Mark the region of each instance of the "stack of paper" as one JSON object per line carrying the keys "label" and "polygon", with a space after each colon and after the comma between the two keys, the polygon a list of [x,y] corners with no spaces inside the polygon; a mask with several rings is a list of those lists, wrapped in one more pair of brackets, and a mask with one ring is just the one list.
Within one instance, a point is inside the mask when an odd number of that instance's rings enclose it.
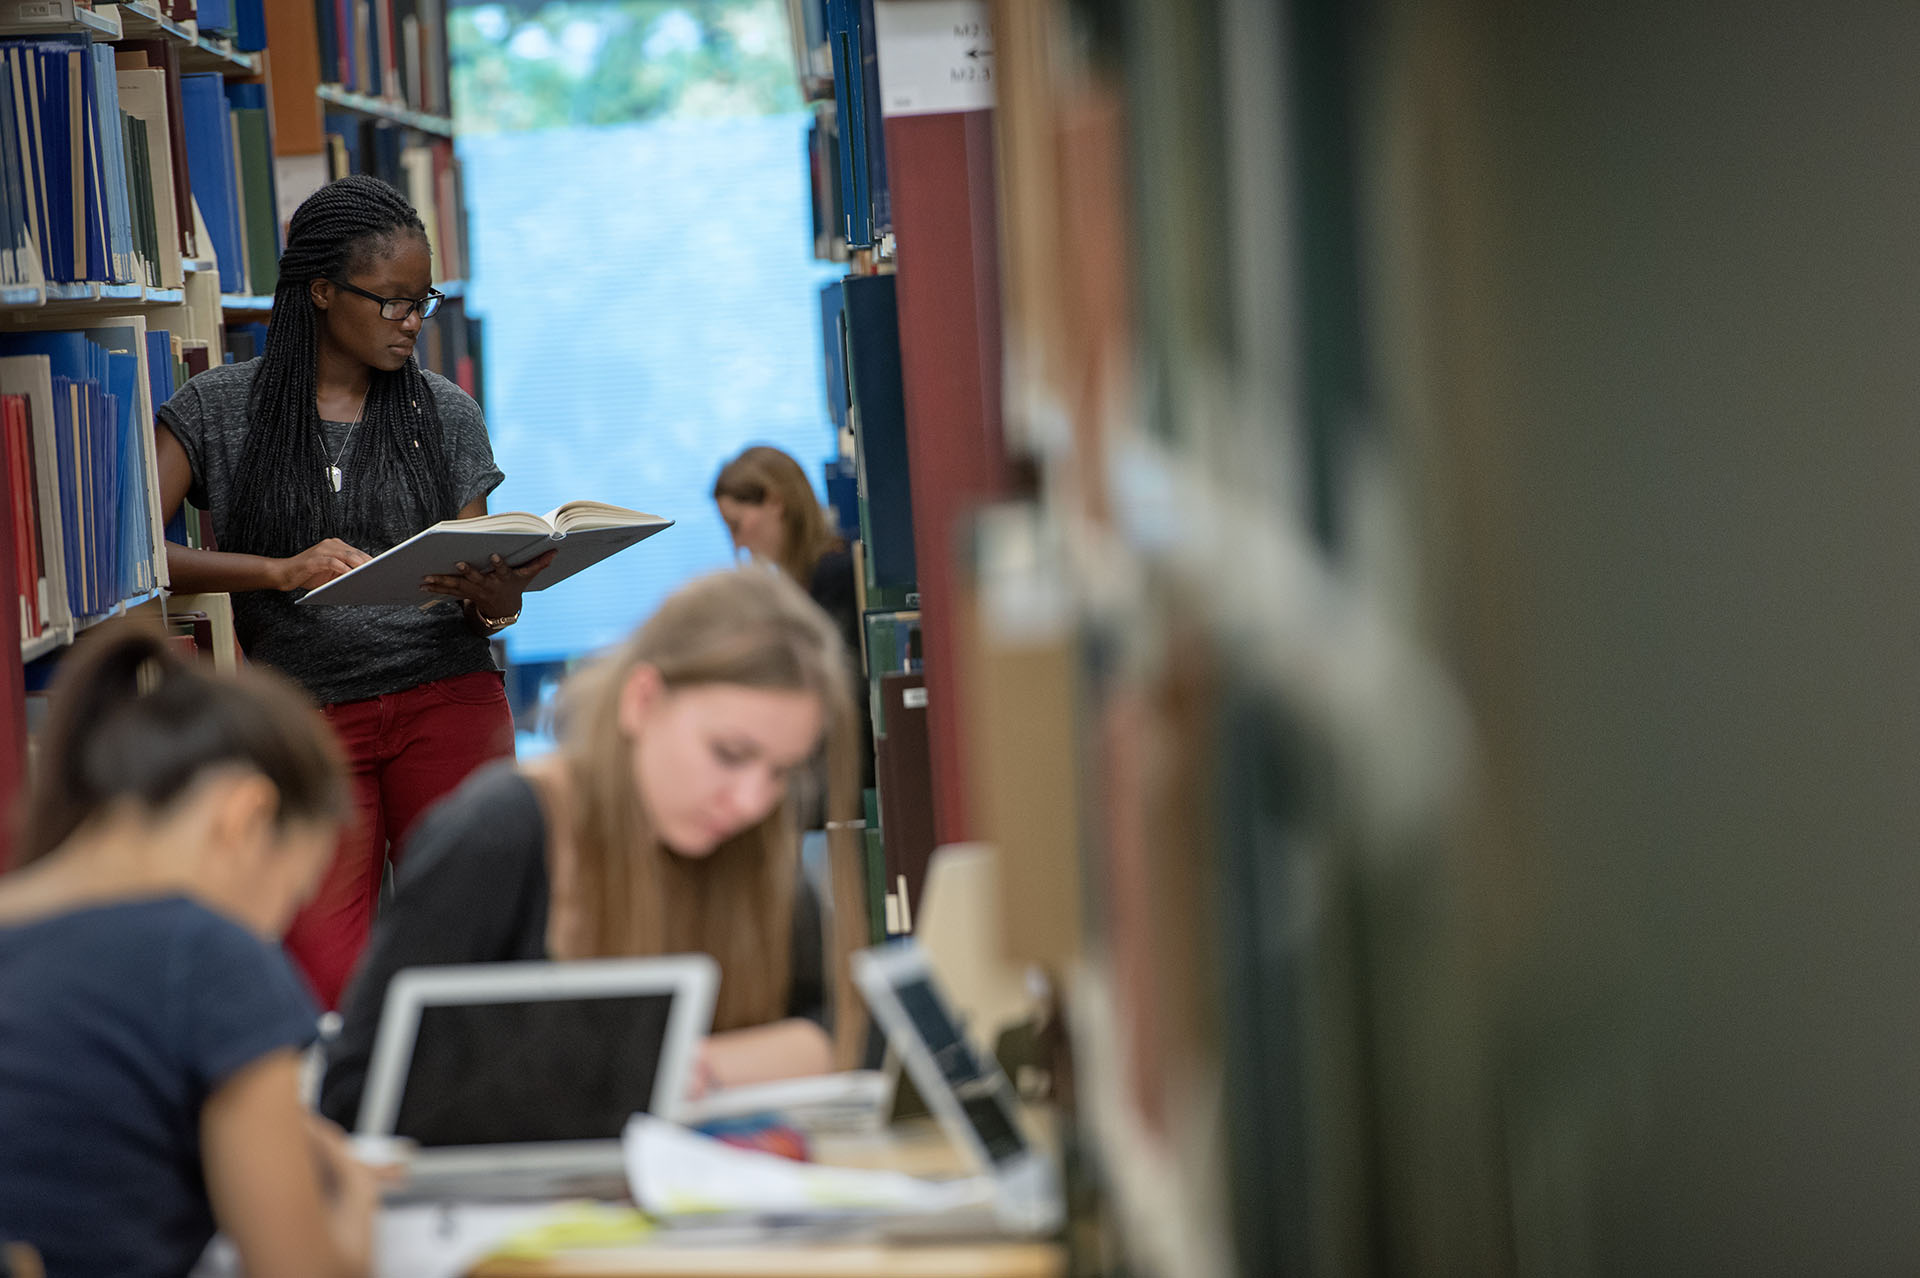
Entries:
{"label": "stack of paper", "polygon": [[982,1178],[953,1181],[929,1181],[894,1172],[825,1167],[731,1146],[652,1116],[634,1115],[623,1136],[629,1183],[637,1203],[648,1213],[660,1218],[707,1214],[789,1218],[900,1214],[936,1214],[991,1203],[992,1184]]}

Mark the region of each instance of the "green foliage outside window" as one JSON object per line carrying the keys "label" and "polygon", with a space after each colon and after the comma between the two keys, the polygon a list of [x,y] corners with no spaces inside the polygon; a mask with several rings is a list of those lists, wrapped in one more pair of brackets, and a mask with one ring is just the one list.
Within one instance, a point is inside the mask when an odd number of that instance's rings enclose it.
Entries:
{"label": "green foliage outside window", "polygon": [[780,0],[551,0],[543,4],[483,4],[452,7],[449,23],[457,128],[470,133],[611,125],[665,118],[710,118],[784,113],[800,109],[785,9]]}

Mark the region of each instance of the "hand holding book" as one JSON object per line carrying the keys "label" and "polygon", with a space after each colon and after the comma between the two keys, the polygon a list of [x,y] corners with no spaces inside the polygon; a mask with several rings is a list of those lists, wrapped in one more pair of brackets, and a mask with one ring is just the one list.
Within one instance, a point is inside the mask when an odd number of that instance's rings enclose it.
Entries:
{"label": "hand holding book", "polygon": [[519,567],[508,564],[498,553],[491,556],[490,566],[484,571],[464,562],[455,565],[455,572],[450,574],[430,574],[422,578],[421,589],[434,594],[457,599],[470,606],[476,620],[489,629],[498,629],[510,618],[517,619],[522,605],[522,596],[536,577],[553,562],[558,550],[549,550]]}

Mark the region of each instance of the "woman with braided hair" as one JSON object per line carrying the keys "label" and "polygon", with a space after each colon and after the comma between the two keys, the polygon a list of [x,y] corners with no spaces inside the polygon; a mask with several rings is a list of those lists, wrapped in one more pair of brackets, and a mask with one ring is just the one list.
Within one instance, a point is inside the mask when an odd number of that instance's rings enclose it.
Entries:
{"label": "woman with braided hair", "polygon": [[441,519],[485,514],[485,497],[500,481],[478,405],[452,383],[420,367],[413,354],[419,329],[439,305],[423,223],[399,192],[375,178],[355,175],[329,184],[303,202],[290,220],[264,355],[195,376],[158,413],[157,448],[163,510],[169,518],[184,497],[210,512],[218,551],[167,546],[172,587],[183,592],[231,592],[239,638],[249,657],[293,677],[319,702],[352,758],[357,812],[315,897],[287,931],[287,947],[324,1005],[334,1006],[366,941],[388,847],[397,852],[415,819],[481,764],[513,753],[513,725],[488,639],[518,618],[523,590],[552,556],[515,569],[498,561],[424,579],[424,588],[445,598],[436,606],[298,608],[297,598]]}

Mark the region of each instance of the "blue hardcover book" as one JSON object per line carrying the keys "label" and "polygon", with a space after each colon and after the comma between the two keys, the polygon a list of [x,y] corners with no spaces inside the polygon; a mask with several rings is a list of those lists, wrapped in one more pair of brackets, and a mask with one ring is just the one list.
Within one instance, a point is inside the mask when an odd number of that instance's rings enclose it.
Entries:
{"label": "blue hardcover book", "polygon": [[857,468],[851,459],[834,457],[825,465],[825,485],[828,506],[834,514],[835,531],[847,541],[857,540],[860,536]]}
{"label": "blue hardcover book", "polygon": [[[86,35],[42,37],[36,41],[42,65],[43,89],[58,90],[52,117],[65,144],[67,218],[60,223],[80,234],[69,279],[121,283],[130,277],[131,255],[130,214],[124,226],[126,257],[121,259],[112,231],[112,205],[109,195],[106,158],[111,154],[116,164],[123,164],[124,151],[114,147],[101,111],[101,87],[94,47]],[[117,87],[110,74],[107,83],[114,88],[114,134],[118,129]],[[110,71],[113,57],[110,46],[102,46]],[[79,134],[73,133],[76,98]],[[48,113],[43,105],[43,129],[47,127]],[[123,264],[128,267],[128,274],[119,273]]]}
{"label": "blue hardcover book", "polygon": [[163,329],[150,329],[146,335],[147,357],[151,405],[156,408],[169,400],[176,389],[174,379],[174,365],[170,332]]}
{"label": "blue hardcover book", "polygon": [[133,201],[129,186],[125,117],[120,108],[114,47],[95,43],[89,47],[93,91],[90,100],[96,113],[102,199],[99,210],[105,219],[106,244],[111,255],[113,281],[127,284],[139,279],[133,235]]}
{"label": "blue hardcover book", "polygon": [[333,0],[314,0],[315,28],[318,42],[319,66],[319,80],[324,83],[338,82],[340,76],[340,48],[337,30],[336,10]]}
{"label": "blue hardcover book", "polygon": [[122,502],[119,459],[121,446],[117,424],[124,418],[120,396],[104,391],[95,400],[97,416],[94,422],[95,518],[101,578],[103,608],[109,608],[127,594],[120,554]]}
{"label": "blue hardcover book", "polygon": [[[171,340],[171,334],[166,330],[150,330],[147,335],[150,405],[156,408],[170,400],[176,389]],[[184,502],[163,527],[163,539],[182,545],[187,543]]]}
{"label": "blue hardcover book", "polygon": [[104,371],[104,363],[96,363],[95,346],[83,332],[62,330],[9,332],[0,330],[0,355],[35,355],[48,357],[52,375],[82,380]]}
{"label": "blue hardcover book", "polygon": [[254,82],[236,82],[225,85],[225,92],[232,109],[254,109],[265,110],[269,107],[266,84]]}
{"label": "blue hardcover book", "polygon": [[73,379],[56,374],[52,379],[58,487],[63,544],[66,548],[67,596],[69,611],[76,617],[88,615],[86,546],[81,537],[79,455],[75,429]]}
{"label": "blue hardcover book", "polygon": [[244,291],[245,265],[241,249],[241,236],[230,109],[220,74],[201,73],[180,76],[182,110],[191,187],[214,244],[222,292],[237,293]]}
{"label": "blue hardcover book", "polygon": [[232,0],[199,0],[196,10],[196,18],[200,32],[206,34],[234,35],[235,31],[235,15]]}
{"label": "blue hardcover book", "polygon": [[0,246],[5,255],[4,269],[0,271],[0,281],[10,284],[19,283],[27,273],[21,260],[26,244],[26,229],[24,193],[24,173],[10,81],[0,75],[0,219],[3,223],[4,241]]}
{"label": "blue hardcover book", "polygon": [[884,141],[884,118],[878,68],[877,43],[877,26],[874,14],[874,0],[858,0],[860,28],[860,86],[864,117],[870,218],[870,236],[874,241],[891,232],[891,214]]}
{"label": "blue hardcover book", "polygon": [[[157,584],[153,570],[154,550],[150,513],[150,495],[146,481],[146,434],[154,428],[151,411],[143,411],[142,389],[152,395],[160,363],[170,364],[170,343],[165,332],[143,332],[130,324],[89,328],[85,334],[109,353],[109,390],[120,404],[112,425],[116,504],[114,563],[120,572],[120,599],[150,590]],[[148,386],[140,386],[142,355],[148,366]]]}
{"label": "blue hardcover book", "polygon": [[44,140],[38,123],[37,59],[31,49],[16,41],[0,43],[0,67],[6,74],[1,86],[15,99],[17,111],[17,137],[20,143],[20,156],[27,178],[30,224],[36,229],[43,276],[49,280],[57,279],[49,230],[51,223]]}
{"label": "blue hardcover book", "polygon": [[860,0],[827,0],[828,35],[832,53],[839,142],[844,232],[849,248],[870,247],[873,241],[867,146],[867,100],[864,88]]}
{"label": "blue hardcover book", "polygon": [[347,170],[351,173],[361,173],[366,171],[362,153],[362,121],[360,117],[329,112],[323,116],[323,125],[325,133],[340,137],[346,154]]}
{"label": "blue hardcover book", "polygon": [[82,536],[86,543],[86,594],[88,615],[103,613],[111,606],[104,577],[106,566],[101,491],[101,438],[100,423],[104,415],[102,382],[94,378],[76,384],[78,413],[76,427],[80,473]]}
{"label": "blue hardcover book", "polygon": [[81,548],[82,579],[81,583],[82,615],[96,615],[104,610],[99,579],[99,533],[97,513],[94,421],[97,417],[96,404],[99,383],[90,380],[71,380],[70,429],[73,435],[74,476],[73,481],[76,494],[77,543]]}
{"label": "blue hardcover book", "polygon": [[267,39],[263,0],[232,0],[236,34],[234,42],[237,49],[251,52],[267,48]]}
{"label": "blue hardcover book", "polygon": [[226,328],[225,363],[244,363],[265,354],[268,325],[257,321],[248,323],[229,323]]}
{"label": "blue hardcover book", "polygon": [[[138,470],[138,441],[134,436],[137,418],[139,361],[132,351],[111,350],[108,354],[108,377],[104,399],[105,419],[101,424],[103,485],[102,489],[103,537],[114,603],[146,588],[134,558],[144,539],[139,534],[145,526],[146,493],[143,474]],[[129,465],[128,454],[130,445],[137,460]]]}
{"label": "blue hardcover book", "polygon": [[916,587],[916,568],[903,385],[897,326],[897,306],[894,275],[847,277],[841,282],[850,386],[855,390],[855,411],[849,414],[856,427],[859,490],[869,586],[887,589]]}
{"label": "blue hardcover book", "polygon": [[821,287],[821,332],[823,345],[826,398],[830,416],[837,430],[847,430],[849,390],[846,367],[843,310],[843,293],[840,280],[835,280]]}
{"label": "blue hardcover book", "polygon": [[22,45],[34,86],[47,191],[48,280],[69,283],[83,278],[84,253],[77,254],[74,217],[76,212],[74,150],[71,139],[69,107],[69,67],[64,54],[44,48],[38,41]]}
{"label": "blue hardcover book", "polygon": [[84,178],[82,216],[84,220],[86,255],[85,279],[117,283],[108,223],[109,217],[104,174],[106,142],[98,102],[98,77],[90,42],[83,36],[66,41],[70,68],[77,57],[80,74],[81,135],[78,141],[78,159]]}

